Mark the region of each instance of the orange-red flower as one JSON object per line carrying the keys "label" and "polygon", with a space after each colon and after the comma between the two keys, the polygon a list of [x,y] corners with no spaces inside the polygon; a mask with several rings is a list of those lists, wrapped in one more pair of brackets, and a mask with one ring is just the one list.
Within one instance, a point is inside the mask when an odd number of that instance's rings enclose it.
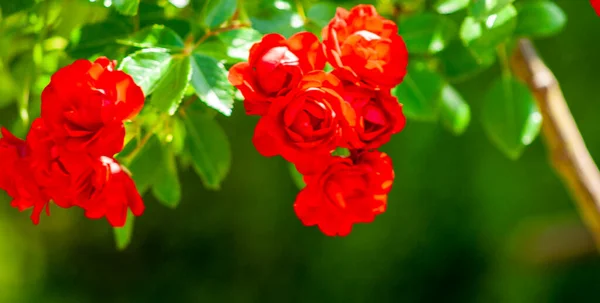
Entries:
{"label": "orange-red flower", "polygon": [[595,11],[598,16],[600,16],[600,0],[590,0],[591,4]]}
{"label": "orange-red flower", "polygon": [[245,99],[244,104],[247,114],[252,115],[263,115],[267,112],[272,99],[285,93],[296,86],[304,74],[314,70],[324,69],[325,61],[322,46],[318,39],[314,34],[307,32],[300,32],[287,39],[280,34],[266,34],[262,40],[251,48],[248,62],[238,63],[231,68],[229,74],[229,81],[240,90]]}
{"label": "orange-red flower", "polygon": [[387,207],[387,196],[393,183],[394,175],[391,159],[384,153],[377,151],[364,151],[353,154],[350,158],[332,157],[326,167],[318,174],[305,176],[306,186],[298,195],[294,206],[295,212],[304,225],[309,226],[317,225],[322,232],[329,236],[344,236],[350,233],[353,224],[373,222],[376,215],[383,213]]}
{"label": "orange-red flower", "polygon": [[398,30],[395,23],[380,16],[372,5],[357,5],[349,11],[343,8],[338,8],[335,16],[323,30],[322,35],[327,58],[334,68],[347,70],[343,74],[348,80],[362,82],[374,87],[391,88],[401,83],[405,75],[408,61],[408,52],[404,40],[397,34]]}
{"label": "orange-red flower", "polygon": [[271,156],[280,155],[289,161],[294,162],[319,155],[327,155],[337,147],[345,144],[353,133],[352,129],[356,124],[355,113],[350,104],[342,99],[338,92],[343,88],[339,79],[331,74],[320,71],[314,71],[304,76],[297,87],[293,88],[289,93],[274,100],[272,105],[267,114],[260,119],[255,130],[253,141],[256,148],[263,156]]}

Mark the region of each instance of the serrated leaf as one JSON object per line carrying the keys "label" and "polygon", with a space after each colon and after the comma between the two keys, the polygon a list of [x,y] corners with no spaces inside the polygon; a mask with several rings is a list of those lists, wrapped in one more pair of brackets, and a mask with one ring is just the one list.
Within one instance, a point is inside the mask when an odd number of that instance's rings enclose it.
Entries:
{"label": "serrated leaf", "polygon": [[431,13],[424,13],[410,16],[404,19],[399,26],[399,31],[406,44],[408,51],[415,54],[436,53],[444,49],[456,35],[458,31],[458,26],[450,19],[446,17]]}
{"label": "serrated leaf", "polygon": [[184,46],[184,42],[178,34],[171,29],[162,25],[156,25],[156,24],[143,29],[137,32],[129,38],[118,40],[119,43],[132,46],[146,48],[155,48],[178,49],[182,49]]}
{"label": "serrated leaf", "polygon": [[226,134],[214,118],[204,115],[188,113],[183,118],[186,128],[187,135],[186,141],[194,169],[202,179],[204,185],[207,189],[218,190],[229,171],[231,164],[231,151],[229,142]]}
{"label": "serrated leaf", "polygon": [[514,0],[473,0],[469,10],[470,15],[479,21],[482,21],[486,19],[490,16],[497,13],[502,10],[508,5],[514,2]]}
{"label": "serrated leaf", "polygon": [[467,17],[463,22],[460,29],[460,36],[464,44],[470,48],[480,52],[495,48],[495,47],[509,38],[514,32],[517,22],[517,12],[515,7],[511,5],[506,5],[503,9],[492,15],[482,22],[472,17]]}
{"label": "serrated leaf", "polygon": [[237,0],[206,0],[205,7],[203,12],[204,20],[204,24],[209,28],[216,28],[231,18],[234,14],[236,10],[237,4]]}
{"label": "serrated leaf", "polygon": [[303,175],[298,171],[293,163],[288,163],[288,166],[291,178],[294,183],[299,189],[303,189],[306,185],[305,181],[304,183]]}
{"label": "serrated leaf", "polygon": [[124,15],[130,16],[134,16],[138,13],[139,3],[140,5],[140,0],[113,0],[112,2],[112,6],[120,13]]}
{"label": "serrated leaf", "polygon": [[466,129],[470,121],[470,108],[461,95],[450,84],[446,84],[442,90],[440,118],[443,125],[451,132],[456,135],[461,135]]}
{"label": "serrated leaf", "polygon": [[114,235],[115,239],[116,248],[120,251],[122,251],[126,249],[130,243],[132,238],[134,223],[135,216],[128,210],[125,224],[123,227],[119,227],[113,228]]}
{"label": "serrated leaf", "polygon": [[439,107],[441,91],[444,85],[444,81],[440,75],[428,69],[426,65],[421,62],[415,61],[409,62],[408,71],[403,82],[394,89],[393,93],[403,105],[403,111],[407,117],[418,120],[433,121],[437,119]]}
{"label": "serrated leaf", "polygon": [[482,116],[484,128],[488,136],[497,147],[511,159],[517,159],[521,154],[525,146],[529,145],[537,136],[539,133],[542,121],[542,117],[538,109],[533,95],[525,85],[512,77],[504,77],[496,80],[488,91],[484,100]]}
{"label": "serrated leaf", "polygon": [[182,57],[174,57],[166,72],[159,82],[156,86],[150,101],[153,106],[161,112],[166,112],[170,115],[174,115],[178,109],[188,85],[192,76],[191,60],[189,56]]}
{"label": "serrated leaf", "polygon": [[120,69],[132,76],[133,79],[137,85],[141,87],[145,95],[147,96],[152,93],[162,78],[164,77],[172,63],[172,55],[163,49],[143,49],[125,58],[121,63]]}
{"label": "serrated leaf", "polygon": [[224,66],[213,58],[200,54],[193,54],[191,83],[200,99],[209,106],[227,116],[231,115],[232,108],[234,103],[233,96],[233,88],[227,78],[227,72]]}
{"label": "serrated leaf", "polygon": [[451,14],[464,9],[468,7],[469,5],[470,0],[438,0],[434,5],[435,10],[439,13],[442,14]]}
{"label": "serrated leaf", "polygon": [[545,37],[553,35],[561,31],[565,26],[567,19],[566,15],[562,9],[556,4],[550,1],[529,1],[527,2],[519,2],[516,7],[518,12],[517,25],[515,30],[515,34],[530,37]]}
{"label": "serrated leaf", "polygon": [[159,167],[157,173],[161,179],[159,182],[155,182],[152,188],[152,192],[158,201],[167,207],[171,208],[175,208],[178,206],[181,199],[181,187],[177,170],[177,166],[174,152],[169,145],[161,145],[161,160],[155,164]]}

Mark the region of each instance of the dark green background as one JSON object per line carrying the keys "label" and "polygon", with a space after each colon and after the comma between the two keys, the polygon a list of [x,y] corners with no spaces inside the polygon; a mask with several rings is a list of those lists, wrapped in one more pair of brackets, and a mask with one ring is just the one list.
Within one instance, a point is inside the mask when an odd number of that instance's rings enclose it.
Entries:
{"label": "dark green background", "polygon": [[[193,170],[182,172],[184,200],[177,209],[171,210],[157,203],[149,194],[146,198],[147,211],[136,223],[133,241],[125,252],[117,252],[114,247],[112,230],[106,222],[85,219],[81,210],[52,208],[52,217],[43,216],[40,226],[32,226],[27,214],[11,208],[5,195],[0,195],[0,302],[418,302],[599,302],[600,261],[566,190],[549,165],[543,142],[539,137],[518,161],[507,160],[485,137],[478,117],[484,92],[499,71],[496,66],[478,77],[457,86],[472,107],[473,121],[463,136],[454,137],[438,125],[412,122],[383,149],[393,157],[397,177],[389,201],[388,211],[369,225],[357,225],[347,238],[328,238],[313,227],[304,227],[295,216],[292,206],[297,190],[289,176],[287,164],[281,158],[264,158],[257,153],[251,144],[252,130],[257,120],[244,114],[242,104],[236,104],[232,118],[219,118],[231,139],[233,154],[233,167],[220,192],[205,191]],[[553,38],[535,41],[539,51],[559,80],[592,156],[600,162],[600,110],[598,93],[600,62],[600,20],[585,0],[556,1],[570,17],[565,30]]]}

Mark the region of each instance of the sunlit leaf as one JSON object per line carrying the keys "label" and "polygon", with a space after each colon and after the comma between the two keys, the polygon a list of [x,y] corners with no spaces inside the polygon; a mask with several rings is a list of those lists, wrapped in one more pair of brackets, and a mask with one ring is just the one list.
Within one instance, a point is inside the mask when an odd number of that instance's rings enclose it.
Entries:
{"label": "sunlit leaf", "polygon": [[137,14],[140,2],[140,0],[112,0],[112,6],[120,13],[124,15],[130,16],[134,16]]}
{"label": "sunlit leaf", "polygon": [[437,1],[434,6],[435,9],[438,13],[443,14],[451,14],[466,8],[469,6],[470,0],[437,0]]}
{"label": "sunlit leaf", "polygon": [[517,25],[514,34],[531,37],[545,37],[553,35],[561,31],[565,25],[567,20],[566,14],[564,12],[558,5],[550,1],[530,1],[526,2],[521,2],[517,3],[518,19]]}
{"label": "sunlit leaf", "polygon": [[172,55],[163,49],[143,49],[125,58],[121,63],[120,69],[132,76],[136,84],[141,87],[146,96],[152,93],[162,78],[164,77],[172,63]]}
{"label": "sunlit leaf", "polygon": [[205,7],[204,12],[203,10],[204,24],[209,28],[215,28],[222,24],[231,18],[235,12],[237,5],[237,0],[206,0]]}
{"label": "sunlit leaf", "polygon": [[441,102],[440,119],[445,128],[454,134],[459,135],[465,131],[470,121],[470,108],[458,91],[447,83],[442,90]]}
{"label": "sunlit leaf", "polygon": [[441,76],[435,72],[430,70],[423,62],[414,61],[409,63],[407,75],[405,76],[404,81],[393,90],[393,93],[403,105],[403,110],[406,116],[413,119],[430,121],[437,120],[441,93],[444,83]]}
{"label": "sunlit leaf", "polygon": [[187,87],[192,76],[191,61],[190,56],[184,56],[182,57],[174,57],[171,63],[155,88],[150,101],[152,105],[162,112],[166,112],[170,115],[175,114],[182,100]]}
{"label": "sunlit leaf", "polygon": [[483,106],[482,119],[484,128],[489,137],[496,145],[499,149],[512,159],[517,159],[521,154],[525,146],[529,145],[538,135],[541,127],[542,117],[538,109],[533,95],[525,85],[512,77],[504,77],[496,80],[486,95]]}
{"label": "sunlit leaf", "polygon": [[180,36],[171,29],[162,25],[153,25],[153,26],[145,28],[126,39],[117,40],[119,43],[132,46],[146,48],[151,48],[155,47],[157,48],[180,49],[184,48],[184,42]]}
{"label": "sunlit leaf", "polygon": [[193,72],[191,82],[199,98],[209,106],[217,110],[228,117],[231,113],[233,104],[233,88],[227,78],[227,72],[222,64],[210,57],[200,54],[194,54],[192,64]]}
{"label": "sunlit leaf", "polygon": [[439,15],[431,13],[424,13],[410,16],[402,20],[399,26],[399,31],[407,46],[409,53],[421,54],[424,53],[436,53],[444,49],[456,35],[459,27],[449,18]]}

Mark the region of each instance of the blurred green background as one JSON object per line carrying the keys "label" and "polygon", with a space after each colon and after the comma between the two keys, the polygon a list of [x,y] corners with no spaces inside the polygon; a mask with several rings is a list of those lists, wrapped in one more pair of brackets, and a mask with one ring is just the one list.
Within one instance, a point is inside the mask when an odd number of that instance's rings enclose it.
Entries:
{"label": "blurred green background", "polygon": [[[430,302],[599,302],[600,260],[567,192],[549,165],[542,138],[538,138],[517,161],[508,160],[486,138],[477,114],[464,135],[455,137],[435,124],[412,122],[384,148],[393,157],[397,177],[389,199],[389,209],[371,224],[357,225],[347,238],[328,238],[313,227],[304,227],[295,216],[292,206],[297,190],[289,175],[287,163],[279,158],[264,158],[255,151],[250,139],[257,118],[245,116],[241,102],[237,103],[231,118],[218,117],[231,140],[234,165],[220,192],[204,190],[198,177],[192,170],[181,172],[184,199],[177,209],[171,210],[156,202],[150,193],[145,197],[147,212],[137,220],[131,245],[121,253],[115,249],[112,230],[106,221],[88,221],[80,210],[52,208],[52,217],[43,217],[40,226],[31,225],[28,212],[20,213],[11,207],[3,191],[0,196],[0,302]],[[567,100],[593,157],[600,162],[600,125],[597,118],[600,113],[597,94],[600,64],[600,20],[585,0],[556,0],[569,18],[565,31],[555,37],[535,41],[539,51],[560,82]],[[481,97],[500,69],[494,67],[476,78],[457,85],[475,114],[479,112]],[[0,124],[10,127],[15,115],[15,107],[0,110]]]}

